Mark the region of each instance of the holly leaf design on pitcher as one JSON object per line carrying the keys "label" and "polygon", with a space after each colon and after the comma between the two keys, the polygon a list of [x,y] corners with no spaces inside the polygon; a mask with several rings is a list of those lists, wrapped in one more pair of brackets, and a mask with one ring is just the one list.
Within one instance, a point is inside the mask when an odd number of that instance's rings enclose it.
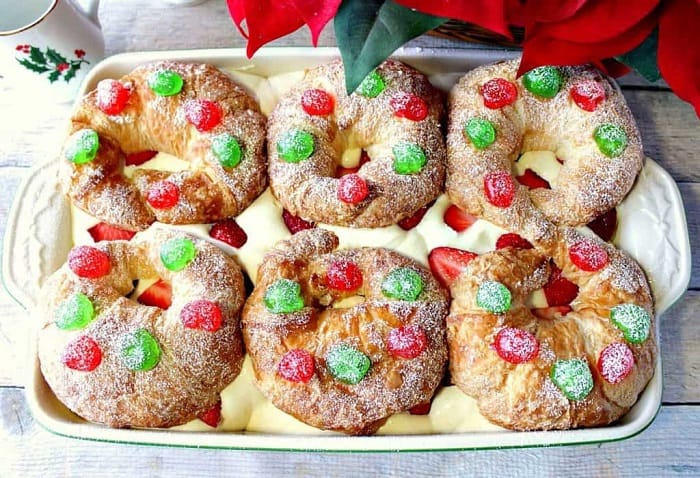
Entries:
{"label": "holly leaf design on pitcher", "polygon": [[17,45],[15,49],[20,56],[16,58],[17,62],[28,70],[40,74],[48,73],[47,78],[51,84],[62,78],[67,83],[76,77],[77,72],[83,64],[89,64],[90,62],[84,59],[85,54],[85,50],[81,49],[74,50],[76,59],[70,59],[53,48],[48,47],[44,50],[32,45]]}

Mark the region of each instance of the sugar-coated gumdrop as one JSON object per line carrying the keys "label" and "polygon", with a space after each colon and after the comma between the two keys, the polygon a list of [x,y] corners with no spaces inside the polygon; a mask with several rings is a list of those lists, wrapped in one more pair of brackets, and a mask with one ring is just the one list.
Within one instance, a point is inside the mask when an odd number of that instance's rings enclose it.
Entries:
{"label": "sugar-coated gumdrop", "polygon": [[493,78],[482,85],[481,92],[485,107],[492,109],[498,109],[511,104],[517,100],[517,87],[511,82],[503,78]]}
{"label": "sugar-coated gumdrop", "polygon": [[68,264],[70,269],[77,275],[84,278],[95,279],[108,274],[111,268],[111,264],[109,256],[103,251],[95,247],[84,245],[80,245],[71,249],[68,256]]}
{"label": "sugar-coated gumdrop", "polygon": [[242,158],[242,151],[239,141],[233,136],[227,133],[223,133],[213,137],[211,141],[211,148],[212,152],[223,168],[234,168],[239,164]]}
{"label": "sugar-coated gumdrop", "polygon": [[329,288],[340,291],[353,291],[358,289],[363,283],[363,278],[361,270],[354,262],[346,260],[336,260],[329,264],[326,271],[326,283]]}
{"label": "sugar-coated gumdrop", "polygon": [[536,357],[539,351],[539,344],[535,336],[529,332],[519,328],[505,327],[498,332],[495,338],[494,347],[499,357],[508,362],[514,364],[518,364],[530,361]]}
{"label": "sugar-coated gumdrop", "polygon": [[572,99],[577,106],[585,111],[591,112],[595,110],[600,103],[605,99],[606,95],[605,90],[601,84],[597,81],[592,79],[582,80],[574,84],[570,89],[570,94]]}
{"label": "sugar-coated gumdrop", "polygon": [[476,296],[476,305],[489,312],[497,314],[501,314],[510,310],[512,298],[510,290],[502,283],[495,281],[485,281],[480,284]]}
{"label": "sugar-coated gumdrop", "polygon": [[99,109],[107,115],[116,115],[121,113],[127,105],[132,91],[119,81],[110,79],[104,79],[99,82],[96,89],[95,101]]}
{"label": "sugar-coated gumdrop", "polygon": [[516,186],[512,176],[507,171],[496,171],[488,173],[484,176],[484,190],[487,200],[496,207],[505,208],[510,206],[515,196]]}
{"label": "sugar-coated gumdrop", "polygon": [[395,116],[405,118],[414,121],[421,121],[427,117],[428,113],[428,107],[425,101],[419,96],[410,93],[400,92],[392,96],[389,102],[390,106],[394,112]]}
{"label": "sugar-coated gumdrop", "polygon": [[240,248],[245,245],[248,239],[246,232],[240,227],[234,219],[229,218],[214,223],[209,231],[210,237],[223,242],[235,248]]}
{"label": "sugar-coated gumdrop", "polygon": [[326,362],[328,370],[335,379],[347,384],[357,384],[364,378],[370,369],[371,363],[369,357],[357,349],[347,344],[342,343],[332,346],[328,351],[326,357]]}
{"label": "sugar-coated gumdrop", "polygon": [[393,163],[393,168],[395,173],[403,175],[415,174],[420,172],[427,162],[427,158],[424,152],[420,146],[414,143],[405,142],[401,142],[393,146],[392,150],[394,158]]}
{"label": "sugar-coated gumdrop", "polygon": [[634,304],[621,304],[612,308],[610,312],[610,318],[614,325],[622,332],[625,339],[629,342],[635,344],[640,344],[646,341],[649,336],[651,324],[651,316],[649,312],[641,306]]}
{"label": "sugar-coated gumdrop", "polygon": [[569,247],[569,256],[572,262],[581,270],[589,272],[597,271],[603,268],[608,264],[609,258],[605,249],[601,246],[591,241],[584,240],[574,244]]}
{"label": "sugar-coated gumdrop", "polygon": [[169,209],[173,207],[178,203],[180,195],[179,187],[171,181],[164,180],[155,182],[149,186],[145,193],[145,198],[150,206],[156,209]]}
{"label": "sugar-coated gumdrop", "polygon": [[420,326],[414,325],[407,325],[396,328],[393,328],[389,333],[386,340],[387,351],[394,356],[406,359],[412,359],[418,356],[427,348],[428,340],[424,330]]}
{"label": "sugar-coated gumdrop", "polygon": [[594,384],[592,375],[590,369],[586,360],[578,358],[563,360],[557,360],[552,367],[550,373],[550,377],[552,381],[562,392],[568,399],[576,401],[582,400],[589,395],[593,388]]}
{"label": "sugar-coated gumdrop", "polygon": [[366,181],[362,177],[355,173],[351,173],[343,176],[338,179],[338,183],[337,196],[340,201],[350,204],[356,204],[364,200],[369,194],[369,187]]}
{"label": "sugar-coated gumdrop", "polygon": [[187,328],[204,330],[210,332],[215,332],[220,328],[223,320],[221,310],[216,303],[205,299],[201,299],[187,303],[181,311],[180,318],[184,326]]}
{"label": "sugar-coated gumdrop", "polygon": [[182,270],[195,258],[197,252],[194,244],[190,239],[184,238],[174,238],[164,243],[161,247],[159,255],[162,263],[167,269],[176,272]]}
{"label": "sugar-coated gumdrop", "polygon": [[279,157],[283,160],[290,163],[297,163],[310,157],[314,151],[314,140],[311,133],[297,129],[293,129],[285,132],[280,136],[276,146]]}
{"label": "sugar-coated gumdrop", "polygon": [[200,132],[206,132],[211,130],[220,123],[223,115],[222,111],[218,104],[212,101],[204,99],[187,100],[183,106],[186,120],[191,124]]}
{"label": "sugar-coated gumdrop", "polygon": [[159,70],[152,73],[149,77],[147,81],[149,87],[156,95],[163,96],[172,96],[177,94],[182,90],[183,84],[183,79],[179,74],[171,70]]}
{"label": "sugar-coated gumdrop", "polygon": [[561,72],[558,68],[551,66],[542,66],[529,71],[523,75],[522,80],[524,87],[534,95],[544,98],[552,98],[557,95],[563,85],[564,79]]}
{"label": "sugar-coated gumdrop", "polygon": [[593,137],[600,151],[605,155],[609,157],[617,157],[624,151],[627,145],[627,135],[624,129],[618,125],[610,123],[605,123],[600,125],[594,130]]}
{"label": "sugar-coated gumdrop", "polygon": [[484,149],[493,144],[496,138],[496,132],[492,123],[486,119],[476,118],[472,118],[464,125],[464,132],[476,149]]}
{"label": "sugar-coated gumdrop", "polygon": [[95,159],[99,146],[99,137],[96,131],[92,129],[82,129],[72,134],[68,142],[68,145],[65,151],[65,158],[75,164],[83,164],[91,161]]}
{"label": "sugar-coated gumdrop", "polygon": [[73,370],[86,372],[94,370],[101,363],[102,355],[101,349],[95,340],[88,336],[83,335],[73,340],[66,345],[62,353],[61,362],[67,367]]}
{"label": "sugar-coated gumdrop", "polygon": [[123,364],[131,370],[138,371],[147,371],[152,369],[159,363],[161,352],[158,342],[148,330],[140,328],[123,335],[120,339],[120,357]]}
{"label": "sugar-coated gumdrop", "polygon": [[276,314],[281,313],[289,313],[301,310],[304,306],[304,301],[301,292],[301,287],[299,283],[293,280],[283,278],[277,280],[268,287],[264,294],[263,300],[266,307],[269,311]]}
{"label": "sugar-coated gumdrop", "polygon": [[301,104],[303,109],[307,114],[315,116],[324,116],[332,113],[334,109],[334,99],[329,93],[324,90],[318,89],[308,89],[303,92],[301,98]]}
{"label": "sugar-coated gumdrop", "polygon": [[381,287],[382,293],[387,297],[408,301],[415,301],[423,290],[424,283],[419,273],[412,269],[405,267],[400,267],[394,269],[386,275],[382,282]]}
{"label": "sugar-coated gumdrop", "polygon": [[95,316],[94,306],[88,296],[83,293],[77,292],[66,299],[57,307],[54,318],[54,322],[59,329],[66,330],[76,330],[85,328],[91,322]]}
{"label": "sugar-coated gumdrop", "polygon": [[297,383],[308,383],[314,375],[315,367],[314,357],[307,351],[303,349],[292,349],[285,353],[279,363],[277,369],[279,376],[286,380]]}
{"label": "sugar-coated gumdrop", "polygon": [[632,351],[626,344],[620,342],[616,342],[610,344],[601,351],[597,364],[597,369],[606,381],[612,384],[617,384],[626,378],[632,371],[634,364],[634,357]]}
{"label": "sugar-coated gumdrop", "polygon": [[504,233],[497,239],[496,244],[496,250],[498,250],[510,247],[518,249],[532,249],[533,245],[526,239],[515,233]]}
{"label": "sugar-coated gumdrop", "polygon": [[363,96],[370,98],[375,98],[385,90],[385,84],[384,80],[380,74],[375,71],[372,71],[366,76],[360,84],[357,89],[357,93]]}

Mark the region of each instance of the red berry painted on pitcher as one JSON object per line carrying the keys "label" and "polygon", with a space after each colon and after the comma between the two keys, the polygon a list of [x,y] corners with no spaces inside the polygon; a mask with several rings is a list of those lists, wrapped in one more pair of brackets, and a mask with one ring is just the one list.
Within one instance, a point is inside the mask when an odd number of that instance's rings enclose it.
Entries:
{"label": "red berry painted on pitcher", "polygon": [[605,90],[599,82],[591,79],[592,80],[583,80],[576,83],[571,87],[570,92],[571,98],[578,107],[589,112],[595,111],[598,106],[606,97]]}
{"label": "red berry painted on pitcher", "polygon": [[619,342],[615,342],[603,349],[598,359],[597,368],[600,373],[606,381],[612,384],[616,384],[622,381],[631,373],[634,365],[634,357],[632,351],[626,344]]}
{"label": "red berry painted on pitcher", "polygon": [[488,201],[496,207],[505,208],[510,206],[515,196],[515,184],[513,178],[508,172],[502,171],[494,171],[496,172],[487,173],[484,178],[484,191]]}
{"label": "red berry painted on pitcher", "polygon": [[361,270],[354,262],[345,260],[338,260],[331,263],[328,267],[326,273],[326,283],[329,288],[340,291],[353,291],[358,289],[363,283],[363,278]]}
{"label": "red berry painted on pitcher", "polygon": [[608,264],[609,260],[608,254],[604,248],[594,242],[583,240],[572,245],[569,249],[569,256],[572,262],[580,269],[584,271],[591,272],[600,270]]}
{"label": "red berry painted on pitcher", "polygon": [[292,382],[301,383],[308,383],[314,375],[315,369],[314,357],[307,351],[303,349],[294,349],[285,353],[278,365],[278,374],[284,379]]}
{"label": "red berry painted on pitcher", "polygon": [[209,236],[223,242],[235,248],[240,248],[247,242],[248,238],[245,232],[237,223],[234,219],[227,218],[216,223],[210,228]]}
{"label": "red berry painted on pitcher", "polygon": [[350,204],[356,204],[364,200],[369,194],[369,188],[367,182],[362,177],[357,174],[352,173],[343,176],[338,179],[338,183],[337,196],[340,201]]}
{"label": "red berry painted on pitcher", "polygon": [[173,207],[178,203],[180,191],[177,185],[169,181],[158,181],[160,182],[153,183],[146,192],[146,200],[154,209],[169,209]]}
{"label": "red berry painted on pitcher", "polygon": [[389,101],[391,107],[394,112],[395,116],[405,118],[414,121],[421,121],[427,117],[428,113],[428,107],[425,101],[420,97],[410,93],[400,92],[393,95]]}
{"label": "red berry painted on pitcher", "polygon": [[530,361],[536,357],[539,351],[539,343],[533,334],[520,328],[507,327],[500,330],[497,334],[494,343],[494,347],[499,357],[508,362],[514,364],[518,364]]}
{"label": "red berry painted on pitcher", "polygon": [[187,328],[203,330],[210,332],[215,332],[220,328],[223,320],[221,310],[217,304],[207,300],[201,299],[187,303],[181,311],[180,316],[183,325]]}
{"label": "red berry painted on pitcher", "polygon": [[387,351],[393,356],[406,359],[412,359],[418,356],[427,348],[428,340],[424,330],[420,327],[416,325],[407,325],[392,329],[387,336],[386,343]]}
{"label": "red berry painted on pitcher", "polygon": [[87,372],[95,369],[101,362],[102,356],[102,352],[96,341],[90,337],[86,336],[79,336],[78,338],[68,343],[64,349],[61,358],[62,363],[67,367],[74,370]]}
{"label": "red berry painted on pitcher", "polygon": [[132,91],[119,81],[110,79],[100,80],[97,86],[95,100],[98,107],[101,111],[108,115],[116,115],[121,113],[125,108],[129,100]]}
{"label": "red berry painted on pitcher", "polygon": [[317,116],[323,116],[331,114],[334,109],[334,98],[327,92],[320,89],[308,89],[302,94],[301,101],[302,108],[307,114]]}
{"label": "red berry painted on pitcher", "polygon": [[485,107],[492,109],[498,109],[511,104],[517,100],[517,88],[513,83],[503,78],[495,78],[488,81],[482,85],[481,91]]}
{"label": "red berry painted on pitcher", "polygon": [[91,246],[82,245],[74,247],[69,253],[68,258],[69,268],[77,275],[84,278],[95,279],[108,274],[111,267],[110,257],[103,251]]}
{"label": "red berry painted on pitcher", "polygon": [[189,100],[184,104],[185,116],[188,122],[195,126],[198,131],[203,132],[209,131],[219,124],[223,115],[221,108],[215,103],[211,101],[203,99]]}

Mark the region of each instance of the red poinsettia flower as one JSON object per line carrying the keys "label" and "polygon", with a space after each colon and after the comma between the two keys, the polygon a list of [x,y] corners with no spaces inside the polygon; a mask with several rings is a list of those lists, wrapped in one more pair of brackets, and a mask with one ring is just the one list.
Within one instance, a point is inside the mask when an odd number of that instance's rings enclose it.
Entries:
{"label": "red poinsettia flower", "polygon": [[84,57],[86,53],[84,50],[80,49],[76,49],[74,52],[75,56],[80,59]]}

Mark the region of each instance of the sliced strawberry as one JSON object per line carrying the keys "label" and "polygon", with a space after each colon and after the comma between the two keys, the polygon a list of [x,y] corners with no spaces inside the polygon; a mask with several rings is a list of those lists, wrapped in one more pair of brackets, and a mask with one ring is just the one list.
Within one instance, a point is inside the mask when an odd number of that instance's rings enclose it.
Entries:
{"label": "sliced strawberry", "polygon": [[149,306],[154,306],[166,310],[170,307],[172,300],[172,289],[169,283],[161,279],[157,281],[140,294],[137,300],[141,304]]}
{"label": "sliced strawberry", "polygon": [[572,308],[566,305],[561,306],[555,306],[543,308],[534,308],[530,310],[537,318],[545,320],[551,320],[559,318],[571,312]]}
{"label": "sliced strawberry", "polygon": [[616,209],[613,208],[595,219],[588,224],[588,227],[596,233],[599,237],[605,241],[610,241],[614,235],[617,225],[617,218]]}
{"label": "sliced strawberry", "polygon": [[578,294],[578,286],[562,276],[559,268],[553,265],[549,280],[543,287],[545,296],[550,307],[557,306],[565,306],[569,304],[575,299]]}
{"label": "sliced strawberry", "polygon": [[362,166],[366,163],[370,161],[370,157],[365,150],[362,150],[359,162],[357,166],[349,168],[346,168],[341,166],[337,166],[335,176],[338,178],[350,174],[357,173]]}
{"label": "sliced strawberry", "polygon": [[427,212],[429,208],[433,205],[433,201],[431,203],[417,210],[414,214],[399,221],[398,224],[401,228],[407,231],[412,229],[418,225],[421,221]]}
{"label": "sliced strawberry", "polygon": [[146,150],[126,155],[125,161],[125,165],[130,166],[137,166],[142,164],[150,160],[158,154],[158,151]]}
{"label": "sliced strawberry", "polygon": [[464,269],[477,255],[471,252],[451,247],[437,247],[432,250],[428,257],[430,268],[436,278],[443,286],[448,287],[460,274]]}
{"label": "sliced strawberry", "polygon": [[496,249],[498,250],[510,247],[518,249],[530,249],[534,246],[527,240],[515,233],[505,233],[498,238],[496,242]]}
{"label": "sliced strawberry", "polygon": [[101,222],[88,229],[89,233],[95,242],[117,240],[130,240],[137,232],[127,230]]}
{"label": "sliced strawberry", "polygon": [[221,399],[213,406],[209,409],[201,413],[196,417],[211,427],[216,428],[220,423],[222,418],[221,403]]}
{"label": "sliced strawberry", "polygon": [[291,233],[294,234],[303,230],[314,228],[315,226],[314,222],[307,221],[297,216],[295,216],[290,213],[285,209],[282,213],[282,217],[284,221],[286,226]]}
{"label": "sliced strawberry", "polygon": [[549,189],[551,188],[549,182],[540,176],[531,169],[527,168],[524,173],[524,174],[516,178],[520,183],[526,186],[531,189],[544,188]]}
{"label": "sliced strawberry", "polygon": [[426,415],[430,413],[431,407],[431,402],[429,401],[427,402],[421,403],[412,407],[408,410],[411,415]]}
{"label": "sliced strawberry", "polygon": [[247,241],[248,237],[244,230],[237,224],[235,220],[228,218],[230,219],[225,219],[214,224],[211,228],[209,232],[210,237],[223,242],[235,248],[241,248]]}
{"label": "sliced strawberry", "polygon": [[467,213],[460,209],[455,205],[450,205],[445,212],[443,218],[444,222],[451,228],[457,232],[462,232],[470,227],[479,219]]}

